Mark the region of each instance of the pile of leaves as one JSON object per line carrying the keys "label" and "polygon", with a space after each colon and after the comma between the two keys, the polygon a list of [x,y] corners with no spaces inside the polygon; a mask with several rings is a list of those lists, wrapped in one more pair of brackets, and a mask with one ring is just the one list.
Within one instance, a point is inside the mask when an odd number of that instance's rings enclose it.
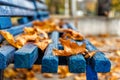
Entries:
{"label": "pile of leaves", "polygon": [[79,41],[85,40],[84,39],[83,35],[82,35],[78,32],[71,29],[65,29],[60,27],[65,24],[63,23],[65,22],[60,21],[57,25],[54,20],[49,19],[42,22],[40,21],[35,21],[33,22],[33,26],[31,27],[25,27],[23,31],[23,33],[18,35],[14,38],[14,36],[8,32],[3,30],[0,31],[0,34],[5,38],[8,43],[17,48],[21,48],[22,47],[27,43],[32,43],[37,46],[43,51],[45,50],[48,45],[53,41],[50,39],[48,34],[54,32],[52,31],[57,31],[63,33],[62,38],[61,36],[59,40],[60,42],[64,48],[64,50],[61,50],[53,49],[53,54],[57,56],[69,56],[78,54],[82,54],[86,56],[84,57],[87,58],[91,57],[96,53],[95,51],[91,52],[90,52],[86,49],[86,45],[84,42],[82,45],[78,45],[76,41],[76,40]]}

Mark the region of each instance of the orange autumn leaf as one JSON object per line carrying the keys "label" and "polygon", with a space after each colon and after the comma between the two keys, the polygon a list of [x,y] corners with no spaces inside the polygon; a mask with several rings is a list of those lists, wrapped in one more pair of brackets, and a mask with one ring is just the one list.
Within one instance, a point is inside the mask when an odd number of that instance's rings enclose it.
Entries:
{"label": "orange autumn leaf", "polygon": [[60,41],[64,48],[64,50],[61,50],[53,49],[53,54],[59,56],[67,56],[74,55],[80,53],[82,53],[86,51],[86,45],[84,44],[80,45],[76,44],[78,43],[72,42],[69,40],[65,40],[61,38],[60,37]]}
{"label": "orange autumn leaf", "polygon": [[31,27],[25,27],[24,29],[24,33],[27,34],[34,34],[35,33],[35,29]]}
{"label": "orange autumn leaf", "polygon": [[0,33],[8,42],[9,43],[13,46],[17,47],[18,48],[22,48],[20,46],[16,45],[13,35],[6,31],[2,30],[1,29]]}
{"label": "orange autumn leaf", "polygon": [[48,45],[48,44],[52,42],[51,40],[45,40],[41,42],[37,42],[33,43],[37,46],[39,47],[37,48],[40,48],[43,52],[45,50]]}
{"label": "orange autumn leaf", "polygon": [[90,51],[92,52],[87,52],[85,56],[85,58],[89,58],[93,57],[96,53],[96,51]]}
{"label": "orange autumn leaf", "polygon": [[59,29],[59,25],[58,27],[54,22],[48,21],[41,22],[39,21],[34,21],[33,24],[33,26],[37,26],[38,29],[39,27],[39,29],[44,31],[48,33],[51,32],[52,32]]}
{"label": "orange autumn leaf", "polygon": [[66,40],[65,40],[61,38],[59,39],[64,48],[65,51],[71,53],[71,54],[74,53],[72,54],[78,53],[85,52],[86,48],[86,44],[79,45],[75,42],[71,42],[70,39]]}
{"label": "orange autumn leaf", "polygon": [[67,38],[66,37],[70,38],[74,40],[83,40],[84,39],[83,35],[82,35],[78,32],[71,29],[65,29],[62,31],[66,33],[63,34],[63,38]]}

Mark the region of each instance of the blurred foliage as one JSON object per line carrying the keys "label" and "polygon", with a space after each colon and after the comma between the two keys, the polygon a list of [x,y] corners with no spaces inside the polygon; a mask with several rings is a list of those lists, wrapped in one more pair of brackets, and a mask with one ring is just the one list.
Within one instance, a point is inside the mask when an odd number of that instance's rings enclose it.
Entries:
{"label": "blurred foliage", "polygon": [[118,12],[120,11],[120,0],[112,0],[111,2],[112,10],[114,10]]}
{"label": "blurred foliage", "polygon": [[65,0],[46,0],[46,4],[48,5],[48,10],[49,10],[51,14],[63,14],[64,12],[64,4]]}

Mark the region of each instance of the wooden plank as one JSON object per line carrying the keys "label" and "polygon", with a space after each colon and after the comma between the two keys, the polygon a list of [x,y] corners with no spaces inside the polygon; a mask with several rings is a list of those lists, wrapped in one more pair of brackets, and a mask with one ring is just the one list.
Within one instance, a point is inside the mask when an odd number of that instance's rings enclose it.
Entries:
{"label": "wooden plank", "polygon": [[[85,72],[86,68],[86,62],[83,56],[84,55],[79,54],[77,55],[75,55],[68,57],[68,63],[69,71],[73,73],[81,73]],[[65,24],[64,26],[63,24],[63,28],[69,28],[68,25],[69,24]],[[77,44],[82,45],[84,43],[82,42],[77,42]],[[70,24],[70,26],[71,26],[71,25]]]}
{"label": "wooden plank", "polygon": [[15,68],[31,68],[35,61],[37,60],[38,56],[38,50],[37,46],[36,46],[31,43],[29,43],[25,45],[20,49],[15,52],[14,59]]}
{"label": "wooden plank", "polygon": [[[0,17],[0,29],[4,29],[12,27],[11,18],[9,17]],[[7,23],[7,24],[6,25],[6,23]]]}
{"label": "wooden plank", "polygon": [[70,28],[76,31],[78,31],[78,30],[74,25],[73,23],[67,23],[68,28]]}
{"label": "wooden plank", "polygon": [[38,10],[47,10],[47,6],[44,4],[37,1],[36,0],[36,5]]}
{"label": "wooden plank", "polygon": [[55,31],[54,31],[51,36],[52,41],[51,45],[50,43],[46,50],[43,57],[42,62],[42,72],[49,73],[57,73],[58,67],[58,57],[53,55],[52,50],[54,48],[58,48],[58,41],[59,33]]}
{"label": "wooden plank", "polygon": [[[68,60],[69,71],[73,73],[81,73],[85,72],[86,68],[86,61],[83,56],[82,54],[77,54],[79,55],[74,55],[69,57]],[[82,45],[84,43],[82,42],[77,42],[77,44]]]}
{"label": "wooden plank", "polygon": [[1,5],[0,8],[0,16],[32,16],[36,15],[36,12],[34,11],[22,9],[23,8],[12,7]]}
{"label": "wooden plank", "polygon": [[8,29],[4,29],[9,32],[13,35],[15,35],[19,34],[23,32],[24,27],[32,27],[32,22],[28,22],[30,23],[25,24],[12,27]]}
{"label": "wooden plank", "polygon": [[[4,29],[9,32],[13,35],[14,35],[14,36],[23,32],[23,28],[26,27],[31,27],[32,26],[32,22],[29,22],[29,23],[22,25],[15,26],[8,29]],[[1,43],[4,39],[0,34],[0,41]]]}
{"label": "wooden plank", "polygon": [[3,5],[12,6],[26,9],[35,10],[34,4],[31,2],[27,0],[0,0],[0,4]]}
{"label": "wooden plank", "polygon": [[7,67],[8,63],[12,61],[13,60],[13,56],[15,51],[15,48],[9,45],[4,46],[0,47],[0,69],[5,69]]}
{"label": "wooden plank", "polygon": [[49,12],[47,11],[38,11],[39,19],[42,20],[49,18]]}
{"label": "wooden plank", "polygon": [[[93,69],[97,72],[109,72],[111,68],[111,64],[108,58],[106,58],[103,52],[100,51],[98,52],[94,55],[90,61],[91,64]],[[99,50],[87,40],[83,41],[86,43],[86,48],[90,51]]]}

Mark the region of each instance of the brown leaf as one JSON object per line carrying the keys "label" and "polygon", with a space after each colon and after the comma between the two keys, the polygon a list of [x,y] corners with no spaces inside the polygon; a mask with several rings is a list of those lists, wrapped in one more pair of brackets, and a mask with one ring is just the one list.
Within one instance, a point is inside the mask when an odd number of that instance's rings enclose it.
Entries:
{"label": "brown leaf", "polygon": [[85,58],[90,58],[94,56],[96,52],[97,51],[91,51],[93,52],[88,52],[85,54]]}
{"label": "brown leaf", "polygon": [[77,43],[73,42],[69,41],[71,40],[65,40],[61,38],[59,39],[64,48],[64,50],[61,50],[53,49],[53,54],[57,56],[67,56],[74,55],[85,52],[86,50],[86,46],[87,45],[83,44],[79,46]]}
{"label": "brown leaf", "polygon": [[46,78],[52,78],[53,76],[53,74],[49,73],[43,73],[43,76]]}
{"label": "brown leaf", "polygon": [[37,48],[40,48],[43,52],[45,50],[48,45],[48,44],[52,42],[51,40],[42,40],[44,41],[39,42],[41,41],[33,43],[37,46],[39,47]]}
{"label": "brown leaf", "polygon": [[63,32],[65,32],[63,36],[63,38],[67,38],[66,37],[70,38],[74,40],[83,40],[84,38],[80,33],[71,29],[64,29]]}

